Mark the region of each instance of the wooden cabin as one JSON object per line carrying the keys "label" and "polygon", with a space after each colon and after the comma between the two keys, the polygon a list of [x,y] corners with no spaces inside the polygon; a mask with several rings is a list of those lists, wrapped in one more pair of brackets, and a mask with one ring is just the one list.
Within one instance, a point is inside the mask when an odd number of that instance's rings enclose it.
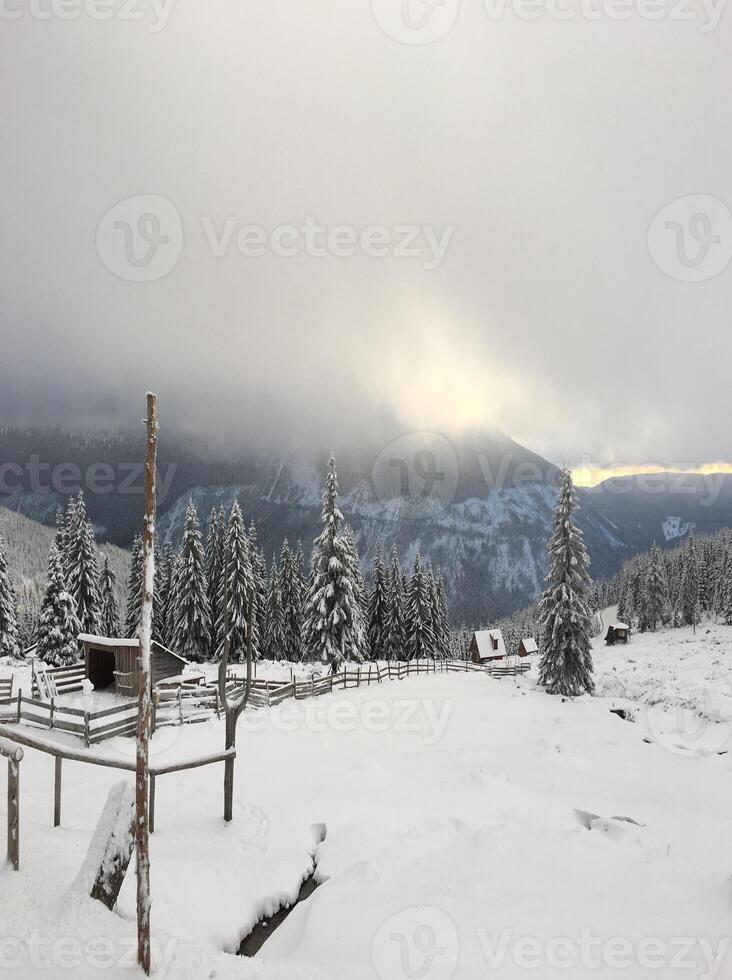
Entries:
{"label": "wooden cabin", "polygon": [[536,654],[538,653],[538,646],[536,640],[532,637],[531,637],[521,639],[518,650],[519,657],[524,657]]}
{"label": "wooden cabin", "polygon": [[477,664],[504,659],[506,655],[504,639],[500,629],[485,629],[473,633],[469,648],[470,660]]}
{"label": "wooden cabin", "polygon": [[[111,690],[126,696],[135,697],[139,695],[139,671],[138,667],[139,639],[113,638],[81,633],[78,638],[84,647],[85,677],[93,683],[95,690]],[[181,675],[188,662],[182,657],[153,640],[151,654],[151,687],[153,688],[164,680]]]}
{"label": "wooden cabin", "polygon": [[627,644],[630,638],[631,628],[626,624],[619,622],[618,623],[610,624],[606,634],[605,641],[607,645],[613,645],[616,643],[622,643]]}

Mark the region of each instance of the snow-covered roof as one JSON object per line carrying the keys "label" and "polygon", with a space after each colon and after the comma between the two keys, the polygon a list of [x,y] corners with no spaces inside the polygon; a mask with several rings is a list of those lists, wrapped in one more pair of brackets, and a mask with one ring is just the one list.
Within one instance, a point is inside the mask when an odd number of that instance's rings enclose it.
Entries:
{"label": "snow-covered roof", "polygon": [[631,626],[621,622],[611,623],[611,628],[616,630],[620,629],[621,630],[629,630]]}
{"label": "snow-covered roof", "polygon": [[536,641],[532,636],[527,638],[523,638],[522,641],[523,647],[527,654],[534,653],[538,652],[538,646]]}
{"label": "snow-covered roof", "polygon": [[487,629],[474,632],[479,655],[481,658],[496,657],[504,657],[506,654],[504,639],[500,629]]}
{"label": "snow-covered roof", "polygon": [[140,641],[136,638],[113,638],[90,634],[80,633],[77,639],[81,642],[85,642],[92,643],[97,646],[114,647],[122,647],[137,648]]}

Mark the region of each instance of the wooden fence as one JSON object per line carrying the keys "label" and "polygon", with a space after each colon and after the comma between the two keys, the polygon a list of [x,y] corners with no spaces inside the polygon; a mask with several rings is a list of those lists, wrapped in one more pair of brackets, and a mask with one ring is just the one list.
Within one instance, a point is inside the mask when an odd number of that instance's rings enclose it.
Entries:
{"label": "wooden fence", "polygon": [[48,701],[26,697],[20,689],[14,701],[13,715],[5,719],[17,723],[24,722],[50,730],[54,729],[75,734],[83,738],[86,746],[120,735],[131,735],[135,733],[137,722],[137,703],[131,700],[129,704],[122,704],[95,711],[90,711],[65,705],[53,697]]}
{"label": "wooden fence", "polygon": [[[530,670],[530,663],[522,661],[501,666],[476,664],[466,661],[431,660],[366,665],[348,668],[340,673],[300,679],[293,676],[291,681],[253,680],[249,704],[254,708],[274,707],[289,699],[301,700],[340,690],[347,690],[414,676],[451,673],[479,673],[496,678],[521,675]],[[21,689],[10,706],[12,714],[4,719],[72,733],[82,737],[87,747],[113,737],[135,735],[138,703],[134,700],[94,712],[67,706],[55,699],[43,700],[37,697],[25,697]],[[217,684],[184,684],[174,688],[155,688],[153,702],[153,729],[207,721],[214,713],[219,719],[223,713]],[[80,669],[83,678],[83,666],[72,668],[57,668],[58,673],[64,671],[64,693],[80,689],[81,684],[72,672]],[[227,695],[232,696],[243,689],[245,681],[230,670],[227,679]]]}

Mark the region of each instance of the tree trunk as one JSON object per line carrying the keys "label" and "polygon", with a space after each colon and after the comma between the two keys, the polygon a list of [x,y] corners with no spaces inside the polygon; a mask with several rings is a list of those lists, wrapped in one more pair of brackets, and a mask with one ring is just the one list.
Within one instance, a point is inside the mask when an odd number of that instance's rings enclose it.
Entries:
{"label": "tree trunk", "polygon": [[150,974],[150,903],[149,832],[149,766],[148,762],[151,714],[150,670],[154,580],[154,542],[156,511],[156,458],[158,431],[156,394],[147,393],[147,435],[145,473],[145,497],[146,507],[143,538],[143,589],[139,638],[138,669],[139,673],[136,786],[136,843],[138,962],[146,975]]}

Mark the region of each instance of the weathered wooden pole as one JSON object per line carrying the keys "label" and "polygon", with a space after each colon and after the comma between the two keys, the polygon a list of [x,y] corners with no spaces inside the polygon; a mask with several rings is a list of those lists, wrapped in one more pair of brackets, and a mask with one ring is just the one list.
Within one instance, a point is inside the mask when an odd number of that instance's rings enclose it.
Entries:
{"label": "weathered wooden pole", "polygon": [[138,672],[139,676],[136,773],[136,835],[138,964],[146,974],[150,974],[150,913],[149,810],[149,744],[152,710],[150,684],[150,670],[154,581],[154,543],[156,512],[156,462],[158,431],[157,409],[157,395],[147,392],[147,431],[145,471],[145,513],[143,539],[143,588],[139,634]]}
{"label": "weathered wooden pole", "polygon": [[60,826],[61,820],[61,798],[62,776],[62,757],[59,755],[54,758],[54,827]]}
{"label": "weathered wooden pole", "polygon": [[19,765],[24,756],[23,749],[6,739],[0,739],[0,756],[6,756],[8,761],[7,800],[7,857],[15,871],[19,870],[20,838],[19,791]]}

